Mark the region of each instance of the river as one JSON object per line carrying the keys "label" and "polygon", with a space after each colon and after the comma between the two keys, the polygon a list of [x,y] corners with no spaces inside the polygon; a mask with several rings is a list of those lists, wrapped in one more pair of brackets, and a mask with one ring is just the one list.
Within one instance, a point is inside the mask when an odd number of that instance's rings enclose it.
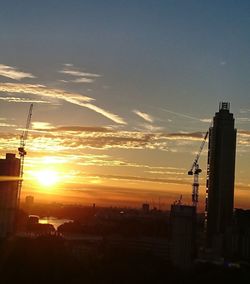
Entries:
{"label": "river", "polygon": [[59,219],[55,217],[44,217],[39,219],[39,223],[44,224],[52,224],[57,231],[57,228],[62,224],[68,222],[73,222],[73,220],[67,219]]}

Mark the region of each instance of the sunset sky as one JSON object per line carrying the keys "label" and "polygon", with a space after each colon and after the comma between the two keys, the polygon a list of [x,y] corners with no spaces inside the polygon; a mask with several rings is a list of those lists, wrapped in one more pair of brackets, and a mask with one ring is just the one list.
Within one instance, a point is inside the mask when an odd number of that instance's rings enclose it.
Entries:
{"label": "sunset sky", "polygon": [[[25,125],[30,104],[34,104],[31,127],[26,148],[25,169],[22,197],[32,193],[37,201],[105,204],[139,206],[145,202],[166,208],[182,194],[185,203],[191,203],[192,178],[187,174],[220,101],[229,101],[236,120],[237,144],[235,207],[250,208],[250,45],[249,29],[250,25],[250,2],[230,0],[213,1],[209,0],[126,0],[73,0],[13,1],[1,1],[0,20],[0,151],[2,159],[6,152],[17,152],[20,136]],[[205,147],[199,163],[203,171],[200,177],[200,209],[204,209],[204,201],[207,145]]]}

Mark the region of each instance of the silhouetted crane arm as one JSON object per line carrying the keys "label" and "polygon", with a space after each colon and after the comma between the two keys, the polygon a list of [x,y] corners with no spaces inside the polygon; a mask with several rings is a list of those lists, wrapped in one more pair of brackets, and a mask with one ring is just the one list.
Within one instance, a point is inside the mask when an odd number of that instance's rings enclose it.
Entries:
{"label": "silhouetted crane arm", "polygon": [[33,106],[33,104],[31,104],[29,109],[28,118],[27,116],[26,126],[21,136],[20,141],[20,148],[19,146],[18,150],[20,157],[24,157],[26,155],[25,146],[28,135],[28,131],[30,126],[32,114]]}
{"label": "silhouetted crane arm", "polygon": [[23,177],[24,159],[25,155],[27,154],[25,148],[26,141],[28,136],[28,131],[30,126],[32,114],[33,106],[33,104],[31,104],[29,109],[28,118],[27,116],[26,126],[20,138],[20,146],[18,149],[19,154],[20,158],[20,178],[18,187],[17,198],[18,205],[19,207],[20,200],[20,196],[22,185]]}
{"label": "silhouetted crane arm", "polygon": [[206,133],[200,146],[200,148],[192,165],[190,170],[188,171],[188,175],[193,175],[194,170],[196,166],[197,165],[202,151],[206,142],[206,140],[208,136],[209,131],[209,129]]}

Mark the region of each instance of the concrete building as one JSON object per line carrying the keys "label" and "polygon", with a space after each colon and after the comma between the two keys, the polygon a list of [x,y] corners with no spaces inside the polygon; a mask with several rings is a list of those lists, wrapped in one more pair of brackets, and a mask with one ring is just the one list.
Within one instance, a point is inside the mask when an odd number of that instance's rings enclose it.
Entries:
{"label": "concrete building", "polygon": [[207,234],[207,241],[208,247],[219,250],[222,255],[225,245],[225,234],[232,224],[234,201],[234,190],[235,168],[236,138],[236,130],[234,127],[234,118],[232,113],[230,113],[230,103],[221,102],[219,108],[219,112],[216,113],[213,119],[213,127],[210,128],[209,134],[208,157],[208,168],[207,191]]}
{"label": "concrete building", "polygon": [[178,267],[183,268],[189,268],[192,264],[196,254],[196,206],[183,205],[178,203],[171,205],[170,221],[171,229],[171,259],[173,264]]}
{"label": "concrete building", "polygon": [[7,153],[5,159],[0,159],[0,238],[5,238],[9,236],[14,233],[15,228],[16,212],[17,207],[18,191],[19,180],[18,179],[20,175],[20,159],[16,158],[15,154]]}

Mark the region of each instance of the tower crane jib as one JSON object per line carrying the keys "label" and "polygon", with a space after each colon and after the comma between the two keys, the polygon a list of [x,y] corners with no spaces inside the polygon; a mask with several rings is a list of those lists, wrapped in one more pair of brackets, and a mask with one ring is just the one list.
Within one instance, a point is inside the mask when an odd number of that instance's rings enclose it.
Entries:
{"label": "tower crane jib", "polygon": [[205,135],[196,156],[194,161],[189,171],[188,170],[188,175],[194,175],[194,178],[192,186],[192,200],[193,206],[195,206],[196,207],[198,203],[199,185],[199,175],[202,171],[199,166],[198,162],[206,142],[209,132],[209,130],[208,130]]}
{"label": "tower crane jib", "polygon": [[28,133],[30,126],[32,114],[33,108],[33,104],[31,104],[29,110],[25,128],[20,138],[20,146],[18,147],[18,151],[20,158],[20,177],[18,189],[18,199],[17,197],[18,205],[19,205],[20,200],[20,196],[22,184],[23,176],[24,158],[27,153],[25,149],[26,141],[28,137]]}

